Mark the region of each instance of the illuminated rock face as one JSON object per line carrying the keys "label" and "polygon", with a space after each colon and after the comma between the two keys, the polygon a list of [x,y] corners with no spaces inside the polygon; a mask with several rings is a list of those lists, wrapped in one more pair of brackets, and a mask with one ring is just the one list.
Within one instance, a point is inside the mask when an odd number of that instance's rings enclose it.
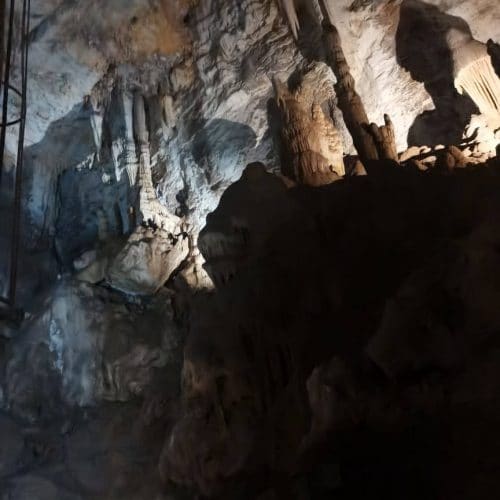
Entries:
{"label": "illuminated rock face", "polygon": [[471,97],[481,112],[487,116],[490,116],[500,121],[500,79],[495,72],[491,63],[491,58],[486,52],[486,47],[482,46],[482,50],[477,55],[477,59],[461,69],[455,78],[455,84],[459,93],[465,93]]}
{"label": "illuminated rock face", "polygon": [[332,82],[332,77],[327,68],[319,64],[307,69],[300,82],[295,88],[289,89],[279,81],[275,82],[276,101],[281,115],[281,124],[282,169],[283,173],[295,181],[303,184],[315,186],[327,184],[336,180],[345,174],[343,159],[342,138],[329,117],[323,112],[322,105],[326,106],[333,101]]}
{"label": "illuminated rock face", "polygon": [[[394,477],[419,439],[396,448],[392,465],[377,473],[399,417],[407,412],[413,439],[414,416],[443,407],[428,392],[466,403],[472,414],[450,428],[466,441],[449,452],[467,465],[450,479],[474,490],[469,498],[492,500],[464,482],[473,468],[498,469],[476,461],[495,440],[488,424],[471,454],[468,439],[484,409],[486,424],[499,420],[481,398],[494,402],[498,392],[498,247],[498,181],[495,170],[478,165],[475,178],[461,167],[491,158],[500,137],[483,116],[472,119],[467,134],[467,159],[454,147],[428,148],[462,139],[462,102],[453,85],[470,95],[485,114],[495,106],[495,83],[483,57],[465,59],[456,75],[440,50],[451,25],[470,26],[470,40],[500,40],[498,0],[330,0],[328,4],[370,120],[381,124],[384,111],[393,119],[399,151],[415,138],[415,121],[430,114],[439,118],[422,122],[426,140],[414,155],[435,158],[398,171],[406,180],[397,182],[382,163],[381,174],[329,183],[343,174],[342,153],[354,153],[339,112],[332,106],[334,128],[324,103],[331,80],[305,74],[310,84],[283,89],[281,108],[288,159],[282,166],[291,179],[272,174],[282,167],[272,136],[268,106],[275,96],[272,79],[284,82],[310,59],[323,60],[316,2],[307,0],[32,0],[34,17],[31,47],[25,195],[24,266],[20,282],[27,321],[18,333],[0,326],[0,352],[0,410],[30,423],[26,428],[0,418],[0,494],[13,499],[84,497],[138,499],[177,497],[159,482],[158,463],[163,477],[213,495],[249,472],[248,490],[259,488],[255,464],[266,464],[257,474],[288,484],[287,470],[297,477],[294,459],[333,429],[349,429],[346,448],[334,451],[348,462],[371,451],[374,460],[354,466],[356,474],[369,468],[368,481],[354,481],[343,473],[342,486],[351,498],[370,498],[370,492],[355,489]],[[137,427],[151,438],[125,460],[122,449],[137,443]],[[217,287],[190,303],[195,290],[211,287],[202,263]],[[372,446],[358,425],[384,437]],[[423,451],[412,468],[428,465],[430,453]],[[400,20],[415,20],[415,12],[423,14],[414,30]],[[184,360],[182,399],[178,401],[180,366]],[[179,328],[189,335],[183,356]],[[286,491],[268,496],[291,499],[297,496]],[[489,44],[498,68],[498,46]],[[447,84],[431,94],[436,79]],[[398,500],[413,490],[405,483]],[[491,214],[491,227],[477,220]],[[433,252],[448,237],[451,245]],[[444,498],[461,498],[451,490]],[[5,221],[2,196],[0,220]],[[452,379],[452,389],[441,377]]]}
{"label": "illuminated rock face", "polygon": [[180,226],[176,226],[173,232],[168,232],[164,229],[139,226],[132,234],[123,248],[113,261],[106,275],[107,279],[111,286],[127,293],[145,295],[155,294],[166,282],[171,275],[187,257],[189,248],[187,239]]}
{"label": "illuminated rock face", "polygon": [[494,70],[490,56],[485,45],[474,40],[470,40],[466,45],[460,47],[454,52],[455,72],[455,85],[458,91],[471,97],[483,114],[500,124],[500,79]]}
{"label": "illuminated rock face", "polygon": [[[29,208],[28,220],[32,246],[43,245],[57,223],[57,209],[48,202],[55,196],[60,181],[76,171],[107,179],[100,188],[107,199],[112,184],[121,182],[121,175],[128,175],[133,186],[138,167],[131,115],[136,90],[145,97],[154,184],[160,199],[172,214],[184,214],[198,231],[203,227],[206,215],[215,208],[225,188],[239,178],[246,163],[263,160],[275,172],[281,166],[268,126],[267,103],[273,96],[272,77],[285,81],[304,61],[277,0],[259,2],[244,0],[236,6],[231,0],[198,2],[188,11],[186,2],[108,2],[103,7],[97,2],[81,0],[71,4],[33,2],[40,26],[34,30],[30,80],[32,98],[28,118],[25,191]],[[381,123],[386,111],[393,121],[399,152],[406,149],[408,139],[420,145],[448,143],[447,123],[457,123],[457,103],[446,95],[436,106],[423,83],[412,78],[403,61],[398,61],[397,32],[400,12],[409,3],[421,6],[422,2],[355,2],[344,0],[328,4],[342,39],[344,50],[371,122]],[[475,40],[499,39],[496,5],[490,0],[461,0],[452,3],[434,0],[424,3],[449,16],[461,17],[470,27]],[[406,63],[424,60],[431,69],[439,58],[435,53],[415,50],[420,38],[408,32],[409,50],[403,55]],[[308,17],[319,18],[313,1],[294,3],[302,30],[308,31]],[[346,153],[353,153],[352,142],[338,111],[335,120]],[[322,50],[316,39],[309,44],[307,37],[300,41],[308,52]],[[155,37],[167,32],[178,40],[171,44],[154,41]],[[414,123],[421,114],[426,119],[439,106],[439,120]],[[156,6],[152,26],[146,4]],[[92,106],[81,106],[90,94]],[[173,30],[162,29],[163,23],[172,23]],[[430,50],[436,37],[428,36]],[[94,183],[86,190],[96,192]],[[426,140],[412,140],[422,134]],[[490,12],[484,17],[477,12]]]}
{"label": "illuminated rock face", "polygon": [[146,117],[143,96],[136,92],[134,99],[134,135],[139,154],[139,169],[137,177],[138,198],[133,208],[137,216],[138,225],[129,237],[124,247],[112,261],[106,277],[111,286],[127,293],[147,295],[156,293],[159,289],[186,258],[189,251],[188,235],[184,232],[182,219],[170,214],[168,210],[158,199],[152,181],[152,171],[150,161],[150,147],[149,136],[146,125]]}

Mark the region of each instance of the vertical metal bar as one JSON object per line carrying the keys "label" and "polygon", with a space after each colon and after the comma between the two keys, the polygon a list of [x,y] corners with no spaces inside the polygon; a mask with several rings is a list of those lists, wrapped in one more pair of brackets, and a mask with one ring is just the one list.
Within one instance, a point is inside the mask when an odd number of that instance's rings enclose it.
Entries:
{"label": "vertical metal bar", "polygon": [[5,69],[3,81],[3,94],[2,117],[2,126],[0,132],[0,186],[2,181],[2,176],[4,164],[4,153],[7,127],[8,111],[9,84],[10,78],[11,57],[12,51],[12,42],[14,18],[15,0],[11,0],[10,4],[9,21],[7,35],[7,48],[5,56]]}
{"label": "vertical metal bar", "polygon": [[31,0],[24,0],[23,4],[21,44],[22,60],[21,64],[22,70],[22,90],[21,119],[19,130],[17,159],[15,177],[14,212],[12,232],[9,291],[9,301],[11,306],[14,307],[16,300],[17,283],[18,261],[18,257],[20,242],[21,220],[22,187],[23,165],[24,143],[27,107],[28,56]]}
{"label": "vertical metal bar", "polygon": [[5,25],[5,0],[0,0],[0,90],[2,85],[1,81],[3,77],[4,59],[4,51],[5,31],[4,33]]}

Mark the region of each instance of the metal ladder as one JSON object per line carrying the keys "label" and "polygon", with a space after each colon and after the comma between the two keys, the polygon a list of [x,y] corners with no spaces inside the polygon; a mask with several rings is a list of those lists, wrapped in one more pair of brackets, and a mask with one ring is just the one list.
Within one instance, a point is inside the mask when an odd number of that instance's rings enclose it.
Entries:
{"label": "metal ladder", "polygon": [[[11,126],[14,130],[13,135],[17,134],[17,154],[15,160],[15,166],[12,209],[13,216],[10,238],[10,251],[8,277],[8,290],[6,296],[0,296],[0,319],[17,321],[23,317],[23,311],[17,307],[16,295],[18,268],[18,257],[20,245],[23,158],[27,103],[28,55],[31,0],[0,0],[0,88],[2,92],[1,104],[0,133],[0,189],[5,180],[5,154],[7,131]],[[20,108],[14,117],[10,100],[13,95],[20,99]],[[14,70],[18,72],[17,86],[12,83]],[[17,41],[19,46],[14,47]]]}

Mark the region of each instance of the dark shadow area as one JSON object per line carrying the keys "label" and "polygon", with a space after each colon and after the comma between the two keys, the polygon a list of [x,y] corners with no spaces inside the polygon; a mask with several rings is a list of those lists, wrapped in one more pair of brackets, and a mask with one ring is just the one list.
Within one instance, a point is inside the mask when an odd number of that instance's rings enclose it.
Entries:
{"label": "dark shadow area", "polygon": [[291,176],[293,176],[293,172],[291,170],[290,162],[286,162],[283,148],[282,137],[282,120],[281,113],[275,98],[270,98],[267,102],[267,116],[269,128],[268,132],[274,146],[274,151],[276,151],[279,166],[281,166],[280,171],[284,171]]}
{"label": "dark shadow area", "polygon": [[497,389],[500,363],[500,316],[495,298],[500,291],[497,281],[486,277],[498,270],[500,165],[494,164],[447,173],[423,173],[382,162],[372,175],[346,179],[320,188],[286,187],[282,179],[266,172],[262,164],[249,165],[239,181],[227,188],[217,209],[208,218],[198,243],[218,290],[194,303],[184,355],[183,412],[167,440],[160,468],[165,476],[215,499],[254,499],[267,488],[271,499],[322,498],[393,500],[490,499],[499,486],[497,448],[500,443],[500,402]]}
{"label": "dark shadow area", "polygon": [[316,11],[314,7],[314,2],[300,2],[297,8],[297,14],[300,21],[300,29],[298,35],[297,45],[301,54],[306,61],[324,60],[324,45],[322,42],[323,30]]}
{"label": "dark shadow area", "polygon": [[11,239],[12,231],[12,225],[14,206],[14,198],[13,200],[14,187],[13,170],[2,172],[2,181],[0,185],[0,296],[6,298],[8,293],[8,281],[10,265]]}
{"label": "dark shadow area", "polygon": [[[47,285],[55,280],[58,272],[57,257],[53,240],[57,211],[55,200],[57,192],[58,172],[63,165],[72,166],[82,162],[91,155],[94,140],[90,120],[90,111],[81,105],[76,105],[67,115],[51,124],[40,142],[25,148],[22,190],[22,208],[20,228],[20,249],[18,257],[19,268],[18,275],[18,294],[19,302],[34,301],[36,297]],[[1,221],[0,226],[0,251],[2,262],[2,277],[6,276],[8,269],[12,208],[13,179],[5,175],[2,189],[7,189],[8,193],[3,195],[0,210]]]}
{"label": "dark shadow area", "polygon": [[73,170],[66,170],[58,179],[57,198],[58,214],[55,226],[55,243],[58,257],[64,269],[71,269],[73,261],[85,251],[93,248],[100,237],[107,237],[120,236],[128,232],[127,209],[129,205],[130,185],[126,174],[122,175],[120,180],[111,177],[108,183],[103,183],[102,172],[98,169],[77,171]]}
{"label": "dark shadow area", "polygon": [[408,146],[419,145],[456,144],[460,142],[462,133],[472,114],[478,112],[477,108],[470,98],[459,95],[454,86],[454,71],[452,55],[447,40],[449,33],[453,31],[472,36],[469,26],[462,18],[442,13],[439,9],[420,0],[404,0],[401,6],[399,23],[396,35],[396,52],[398,64],[409,72],[414,80],[422,82],[433,101],[435,109],[431,111],[426,111],[416,118],[408,133]]}
{"label": "dark shadow area", "polygon": [[234,166],[244,160],[247,152],[255,147],[256,143],[256,135],[253,129],[247,125],[223,119],[213,119],[196,132],[192,141],[192,153],[195,160],[203,169],[209,183],[213,184],[230,176],[230,172],[234,170]]}
{"label": "dark shadow area", "polygon": [[25,149],[25,160],[23,189],[25,213],[25,224],[29,231],[24,233],[25,245],[32,249],[47,249],[50,245],[57,213],[57,206],[54,200],[57,190],[58,176],[63,169],[78,165],[91,157],[94,150],[94,141],[90,118],[91,114],[90,110],[80,104],[75,106],[67,115],[58,120],[51,123],[41,141]]}
{"label": "dark shadow area", "polygon": [[491,58],[492,62],[492,64],[498,76],[500,77],[500,44],[496,43],[492,40],[488,40],[487,46],[488,48],[488,52]]}

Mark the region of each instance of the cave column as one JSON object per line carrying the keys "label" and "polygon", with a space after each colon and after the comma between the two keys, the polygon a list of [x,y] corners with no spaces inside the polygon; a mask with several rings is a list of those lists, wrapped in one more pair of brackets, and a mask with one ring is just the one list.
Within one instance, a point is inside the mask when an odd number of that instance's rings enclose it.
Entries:
{"label": "cave column", "polygon": [[347,127],[353,139],[354,145],[362,161],[377,160],[379,157],[377,148],[372,135],[368,132],[369,120],[360,96],[356,91],[354,79],[350,73],[350,69],[343,51],[339,34],[337,30],[330,22],[328,18],[324,15],[323,26],[323,33],[324,41],[327,51],[327,61],[334,73],[337,79],[335,86],[338,101],[338,105],[343,115]]}
{"label": "cave column", "polygon": [[386,159],[398,161],[398,158],[393,125],[388,115],[384,115],[385,125],[378,127],[375,123],[370,124],[363,102],[355,87],[355,82],[343,51],[340,36],[337,29],[331,22],[332,13],[324,0],[319,0],[323,16],[323,37],[326,50],[326,58],[337,79],[335,86],[338,102],[338,106],[342,113],[346,125],[353,139],[354,145],[363,163],[373,160]]}

